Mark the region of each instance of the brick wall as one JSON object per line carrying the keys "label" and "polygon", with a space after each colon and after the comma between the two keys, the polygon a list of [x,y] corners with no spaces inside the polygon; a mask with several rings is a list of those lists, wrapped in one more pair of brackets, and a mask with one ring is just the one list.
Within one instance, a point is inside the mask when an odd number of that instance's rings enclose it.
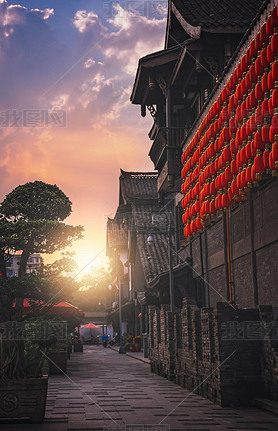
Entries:
{"label": "brick wall", "polygon": [[149,315],[149,328],[153,328],[154,334],[159,335],[155,327],[159,319],[160,341],[152,345],[152,336],[150,332],[150,355],[152,371],[171,380],[182,386],[223,406],[252,405],[254,397],[267,397],[277,400],[278,386],[277,378],[278,374],[278,349],[270,338],[263,339],[258,333],[258,328],[247,322],[257,322],[260,326],[262,321],[273,321],[272,307],[263,306],[259,308],[237,309],[226,303],[218,303],[215,308],[198,308],[193,298],[184,298],[182,309],[175,313],[168,311],[170,306],[163,306],[159,309],[152,306]]}
{"label": "brick wall", "polygon": [[[254,224],[254,253],[255,257],[259,304],[271,304],[278,307],[278,222],[278,178],[252,191]],[[198,235],[178,252],[182,262],[188,257],[192,257],[193,277],[203,276],[206,282],[205,287],[209,301],[203,304],[213,307],[220,301],[228,298],[225,266],[224,237],[223,221],[221,216],[202,233]],[[230,215],[231,261],[232,278],[234,295],[237,306],[242,308],[255,306],[254,282],[251,251],[250,194],[248,200],[238,207],[231,210]]]}

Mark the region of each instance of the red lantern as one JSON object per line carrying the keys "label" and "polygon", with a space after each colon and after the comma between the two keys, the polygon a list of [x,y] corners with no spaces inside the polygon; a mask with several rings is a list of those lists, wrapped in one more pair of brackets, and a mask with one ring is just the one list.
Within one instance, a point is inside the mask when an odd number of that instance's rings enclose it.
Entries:
{"label": "red lantern", "polygon": [[271,69],[272,79],[274,82],[278,80],[277,78],[278,76],[278,60],[276,60],[272,65]]}
{"label": "red lantern", "polygon": [[261,58],[259,57],[258,57],[255,62],[255,70],[257,77],[263,76],[262,75],[264,72],[264,67],[261,62]]}
{"label": "red lantern", "polygon": [[270,150],[265,150],[263,153],[263,163],[266,170],[270,169],[269,160]]}
{"label": "red lantern", "polygon": [[231,184],[231,189],[234,196],[238,195],[239,193],[239,189],[237,185],[236,180],[233,180]]}
{"label": "red lantern", "polygon": [[243,124],[240,130],[241,141],[243,145],[244,145],[248,138],[246,127],[246,124]]}
{"label": "red lantern", "polygon": [[269,115],[272,117],[274,114],[274,108],[272,103],[272,99],[271,97],[268,101],[268,107]]}
{"label": "red lantern", "polygon": [[[269,45],[267,47],[267,60],[269,63],[269,64],[273,63],[274,59],[275,61],[275,55],[277,54],[277,50],[275,53],[272,49],[272,47],[273,46]],[[275,36],[277,36],[276,34]],[[276,50],[276,47],[275,48]]]}
{"label": "red lantern", "polygon": [[227,183],[231,182],[233,179],[233,175],[231,171],[231,168],[230,167],[226,167],[225,172],[225,176]]}
{"label": "red lantern", "polygon": [[228,109],[228,115],[231,116],[232,116],[236,108],[235,99],[234,101],[234,96],[232,95],[229,100]]}
{"label": "red lantern", "polygon": [[269,138],[270,142],[274,143],[274,142],[278,141],[278,116],[276,115],[275,114],[272,118],[271,127],[270,125],[269,134]]}
{"label": "red lantern", "polygon": [[241,158],[240,153],[240,151],[239,151],[236,156],[236,160],[237,170],[238,172],[242,166]]}
{"label": "red lantern", "polygon": [[257,56],[257,52],[255,44],[255,40],[252,40],[250,44],[250,47],[249,48],[251,57],[255,57]]}
{"label": "red lantern", "polygon": [[262,103],[261,107],[262,117],[264,118],[269,117],[269,114],[268,101],[266,98]]}
{"label": "red lantern", "polygon": [[256,179],[259,180],[261,179],[261,175],[264,171],[265,168],[263,162],[263,157],[261,155],[257,155],[254,160],[254,170],[256,174]]}
{"label": "red lantern", "polygon": [[255,38],[255,47],[257,52],[261,50],[262,46],[262,42],[260,36],[260,32],[258,32]]}
{"label": "red lantern", "polygon": [[253,64],[250,68],[248,73],[250,77],[251,82],[254,83],[257,81],[257,77],[256,70],[254,65]]}
{"label": "red lantern", "polygon": [[272,23],[271,16],[267,19],[266,24],[266,32],[268,36],[269,36],[273,35],[274,31],[274,28]]}
{"label": "red lantern", "polygon": [[210,184],[210,188],[209,192],[210,196],[215,196],[217,193],[215,185],[215,183],[213,180]]}
{"label": "red lantern", "polygon": [[228,208],[230,207],[230,203],[231,203],[228,197],[228,194],[226,193],[225,192],[222,196],[222,208]]}
{"label": "red lantern", "polygon": [[228,197],[231,203],[233,200],[233,194],[231,188],[229,188],[227,194],[228,192]]}
{"label": "red lantern", "polygon": [[236,154],[237,150],[236,146],[235,145],[235,139],[231,139],[230,143],[230,147],[231,153]]}
{"label": "red lantern", "polygon": [[241,178],[241,181],[242,189],[245,189],[247,187],[248,183],[246,175],[246,169],[240,174]]}
{"label": "red lantern", "polygon": [[251,147],[251,143],[249,142],[248,142],[245,148],[245,159],[248,161],[252,159]]}
{"label": "red lantern", "polygon": [[267,79],[267,74],[264,74],[261,79],[261,86],[263,93],[264,93],[268,92]]}
{"label": "red lantern", "polygon": [[252,170],[251,166],[248,166],[245,172],[245,176],[247,183],[248,186],[250,187],[252,184]]}
{"label": "red lantern", "polygon": [[215,201],[216,200],[212,200],[209,204],[209,213],[213,215],[216,214]]}
{"label": "red lantern", "polygon": [[262,101],[264,98],[264,92],[262,88],[261,82],[259,82],[256,84],[255,91],[255,96],[257,101]]}
{"label": "red lantern", "polygon": [[256,126],[261,125],[263,124],[263,120],[262,107],[258,106],[255,112],[255,122]]}
{"label": "red lantern", "polygon": [[275,86],[275,81],[272,76],[272,69],[271,69],[267,76],[267,81],[268,89],[269,93]]}
{"label": "red lantern", "polygon": [[215,200],[215,207],[217,211],[221,209],[222,207],[222,195],[218,195]]}
{"label": "red lantern", "polygon": [[[278,106],[278,88],[275,88],[272,93],[272,98],[271,96],[272,101],[272,105],[274,109],[275,110]],[[278,34],[277,35],[278,37]]]}
{"label": "red lantern", "polygon": [[276,6],[273,10],[271,14],[271,21],[274,28],[277,28],[278,26],[278,20],[277,5]]}
{"label": "red lantern", "polygon": [[264,23],[260,30],[260,41],[262,45],[268,43],[269,37],[267,34],[266,29],[266,23]]}
{"label": "red lantern", "polygon": [[236,160],[232,160],[231,162],[230,169],[231,167],[231,172],[233,175],[237,175],[238,171]]}
{"label": "red lantern", "polygon": [[274,60],[274,56],[278,53],[278,35],[277,33],[273,35],[271,39],[271,45],[269,45],[273,54],[273,58],[272,62]]}
{"label": "red lantern", "polygon": [[272,146],[272,151],[271,151],[273,155],[274,162],[276,163],[278,160],[278,142],[275,142]]}
{"label": "red lantern", "polygon": [[263,140],[264,145],[268,143],[269,143],[269,125],[264,125],[261,130],[262,142]]}
{"label": "red lantern", "polygon": [[243,189],[242,178],[241,173],[237,175],[236,182],[237,187],[239,190],[239,191]]}
{"label": "red lantern", "polygon": [[263,49],[261,52],[260,56],[261,62],[262,65],[264,69],[265,69],[269,68],[270,64],[270,62],[268,60],[267,53],[267,49]]}
{"label": "red lantern", "polygon": [[263,150],[265,147],[265,145],[262,139],[261,133],[262,132],[258,131],[255,133],[254,140],[254,145],[257,151],[258,150]]}
{"label": "red lantern", "polygon": [[246,155],[245,147],[244,147],[240,150],[239,154],[240,154],[241,167],[242,165],[243,167],[247,165],[247,160],[248,162]]}
{"label": "red lantern", "polygon": [[202,230],[203,228],[202,221],[201,223],[201,218],[199,217],[197,217],[195,221],[195,223],[197,230]]}
{"label": "red lantern", "polygon": [[251,153],[253,159],[256,155],[256,152],[255,143],[253,139],[250,144],[251,144]]}
{"label": "red lantern", "polygon": [[269,166],[272,171],[275,171],[276,170],[275,163],[272,151],[271,151],[269,155]]}

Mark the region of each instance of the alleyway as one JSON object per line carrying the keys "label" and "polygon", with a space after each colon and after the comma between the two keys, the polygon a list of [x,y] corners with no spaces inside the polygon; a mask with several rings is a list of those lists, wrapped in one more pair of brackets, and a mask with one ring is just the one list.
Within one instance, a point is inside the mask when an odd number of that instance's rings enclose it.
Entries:
{"label": "alleyway", "polygon": [[149,372],[149,365],[129,356],[121,355],[116,351],[100,346],[85,346],[84,353],[73,353],[69,362],[68,376],[60,375],[51,377],[49,383],[46,419],[42,425],[21,424],[13,425],[4,424],[2,429],[19,431],[24,430],[59,431],[74,430],[143,430],[143,427],[126,427],[126,425],[161,424],[161,426],[153,429],[160,430],[164,429],[193,431],[258,430],[269,430],[273,431],[278,429],[278,417],[256,409],[232,409],[222,408],[154,374]]}

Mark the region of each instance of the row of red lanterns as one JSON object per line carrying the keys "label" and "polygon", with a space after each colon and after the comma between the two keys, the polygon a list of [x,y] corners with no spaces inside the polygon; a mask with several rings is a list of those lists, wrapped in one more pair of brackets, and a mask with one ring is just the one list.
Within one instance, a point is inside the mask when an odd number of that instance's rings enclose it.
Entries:
{"label": "row of red lanterns", "polygon": [[[251,43],[249,48],[234,72],[226,86],[222,91],[218,99],[214,104],[209,112],[202,122],[196,135],[187,148],[183,155],[182,163],[190,156],[192,156],[192,152],[207,126],[211,123],[220,112],[222,110],[223,104],[227,102],[231,93],[241,81],[241,85],[237,87],[236,93],[238,92],[236,100],[230,100],[230,109],[236,106],[237,102],[241,99],[242,94],[244,94],[244,89],[243,87],[246,80],[246,87],[251,86],[253,82],[257,81],[257,77],[262,75],[264,68],[262,64],[262,60],[264,57],[264,51],[261,51],[262,46],[268,42],[271,36],[271,42],[268,46],[267,49],[273,53],[271,57],[269,53],[269,63],[274,60],[277,53],[278,45],[278,34],[274,34],[275,28],[278,28],[278,18],[277,5],[273,10],[271,15],[261,29],[256,38]],[[273,89],[278,70],[278,63],[274,62],[272,69],[272,73],[269,76],[269,85]],[[246,74],[248,67],[249,69],[244,81],[242,79],[245,72]],[[250,64],[255,60],[255,65]],[[258,57],[258,52],[261,55]]]}
{"label": "row of red lanterns", "polygon": [[278,26],[278,16],[276,7],[251,44],[249,48],[218,98],[201,124],[196,134],[183,154],[182,159],[184,166],[182,170],[182,177],[186,180],[182,186],[182,192],[185,196],[181,204],[186,211],[183,215],[183,221],[185,225],[184,233],[187,238],[205,226],[210,216],[230,206],[232,201],[243,201],[252,184],[260,180],[263,172],[278,171],[278,115],[273,115],[278,113],[278,88],[275,88],[275,83],[278,79],[278,33],[274,31]]}
{"label": "row of red lanterns", "polygon": [[[200,140],[199,145],[191,156],[187,156],[187,160],[182,170],[182,178],[186,178],[188,173],[195,167],[198,169],[193,176],[194,177],[199,174],[199,168],[202,169],[210,159],[214,157],[228,144],[236,133],[235,145],[236,143],[236,149],[239,145],[238,142],[246,141],[250,137],[257,131],[258,127],[262,126],[265,119],[271,118],[274,114],[278,107],[278,88],[272,88],[272,98],[266,99],[260,104],[260,99],[256,98],[251,108],[256,108],[256,112],[252,114],[245,123],[241,123],[244,117],[246,110],[245,106],[246,102],[244,101],[237,109],[234,116],[230,117],[226,116],[224,126],[221,131],[221,126],[214,127],[216,122],[212,123],[202,139]],[[270,130],[270,136],[276,133],[277,124],[272,124]],[[277,65],[278,66],[278,60],[273,64],[272,69]],[[184,185],[182,191],[185,192],[187,184]],[[187,148],[184,153],[185,154],[193,141],[193,140]],[[220,114],[219,121],[221,116],[221,115],[225,109],[225,106]],[[278,80],[278,68],[277,69],[276,76]],[[219,138],[215,138],[220,133]],[[259,81],[257,84],[262,85]],[[238,115],[238,110],[241,113]],[[198,146],[196,142],[195,147]]]}

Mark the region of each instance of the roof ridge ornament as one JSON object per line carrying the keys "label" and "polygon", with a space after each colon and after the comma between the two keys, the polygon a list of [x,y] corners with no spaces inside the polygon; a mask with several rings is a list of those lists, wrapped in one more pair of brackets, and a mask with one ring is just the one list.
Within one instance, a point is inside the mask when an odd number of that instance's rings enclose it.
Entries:
{"label": "roof ridge ornament", "polygon": [[195,39],[199,39],[201,34],[201,26],[194,26],[188,23],[183,17],[176,7],[172,1],[171,6],[172,11],[183,28],[189,36]]}

